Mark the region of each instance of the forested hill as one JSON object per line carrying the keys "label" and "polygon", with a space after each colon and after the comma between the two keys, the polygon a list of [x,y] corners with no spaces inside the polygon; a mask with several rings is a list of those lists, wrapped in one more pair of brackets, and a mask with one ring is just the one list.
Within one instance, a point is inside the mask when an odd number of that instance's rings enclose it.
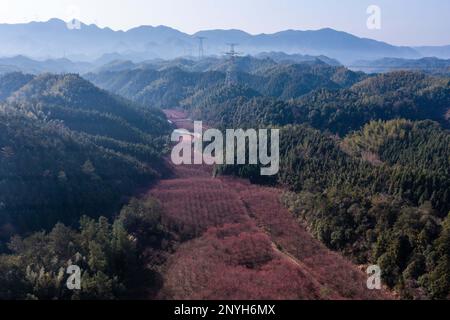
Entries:
{"label": "forested hill", "polygon": [[196,118],[203,119],[221,127],[246,127],[266,125],[309,124],[316,128],[343,136],[352,131],[359,129],[372,120],[386,120],[402,118],[413,120],[424,120],[429,119],[439,122],[444,128],[450,128],[450,80],[446,78],[436,78],[413,72],[396,72],[374,76],[361,81],[348,88],[340,89],[329,89],[323,88],[315,90],[301,96],[297,99],[284,100],[266,96],[258,92],[252,91],[245,85],[237,84],[230,86],[217,86],[210,89],[201,91],[189,98],[184,100],[181,105],[190,111]]}
{"label": "forested hill", "polygon": [[362,81],[347,89],[337,91],[319,90],[306,95],[295,101],[291,102],[297,123],[306,122],[317,128],[334,132],[342,135],[350,131],[360,129],[366,122],[379,119],[386,120],[398,118],[417,120],[431,119],[439,122],[445,127],[449,127],[448,113],[450,109],[450,78],[441,79],[427,76],[421,73],[407,72],[394,72],[388,74],[378,75]]}
{"label": "forested hill", "polygon": [[[146,136],[160,133],[168,127],[162,112],[153,108],[144,109],[124,99],[102,90],[77,75],[70,74],[66,75],[57,75],[45,74],[36,77],[10,96],[7,100],[9,103],[25,109],[32,107],[37,108],[53,120],[63,120],[68,127],[75,130],[97,135],[110,135],[121,140],[138,143],[144,141]],[[103,122],[108,122],[108,126],[98,124]]]}
{"label": "forested hill", "polygon": [[[358,129],[371,120],[403,118],[414,120],[432,119],[440,123],[445,127],[449,126],[450,110],[450,79],[443,77],[435,77],[417,72],[400,71],[384,74],[368,76],[364,74],[352,72],[344,67],[327,65],[323,62],[292,64],[265,64],[263,72],[257,58],[250,62],[236,61],[233,68],[216,71],[194,72],[178,67],[171,67],[164,69],[142,68],[118,71],[105,71],[85,76],[101,87],[146,105],[154,105],[165,108],[178,106],[188,110],[197,117],[224,127],[223,117],[231,125],[249,126],[254,123],[277,124],[308,123],[317,128],[342,135]],[[283,108],[281,123],[277,123],[275,118],[267,114],[279,113]],[[253,122],[246,122],[250,117]],[[255,108],[261,111],[254,113]]]}
{"label": "forested hill", "polygon": [[405,298],[431,298],[446,299],[450,293],[449,263],[448,254],[450,247],[449,227],[450,193],[450,176],[448,171],[450,155],[450,133],[431,121],[415,122],[404,120],[394,120],[387,122],[375,121],[342,140],[305,125],[281,127],[281,165],[278,177],[261,180],[259,168],[254,166],[229,166],[220,168],[218,173],[231,174],[249,178],[256,182],[277,183],[290,189],[293,193],[286,193],[284,200],[286,204],[300,221],[307,224],[314,235],[332,249],[341,251],[359,264],[378,264],[382,269],[385,283],[396,290]]}
{"label": "forested hill", "polygon": [[9,73],[0,77],[0,101],[2,102],[8,98],[12,94],[19,89],[32,80],[34,76],[17,72]]}
{"label": "forested hill", "polygon": [[58,222],[76,223],[83,214],[95,217],[102,215],[110,216],[117,211],[127,198],[141,186],[147,185],[164,173],[165,168],[161,157],[170,129],[168,122],[162,112],[152,109],[144,110],[132,103],[103,91],[76,75],[43,75],[35,77],[13,74],[0,79],[0,84],[7,84],[0,88],[2,92],[12,91],[27,79],[27,83],[9,96],[0,108],[0,240],[7,240],[11,234],[51,228]]}
{"label": "forested hill", "polygon": [[171,66],[161,69],[156,69],[150,66],[129,70],[113,71],[103,70],[98,73],[92,73],[84,76],[89,80],[100,87],[126,97],[142,104],[167,108],[179,106],[182,101],[191,97],[200,91],[224,85],[230,82],[248,87],[258,92],[262,95],[280,99],[288,99],[297,98],[314,90],[325,88],[335,90],[348,87],[367,77],[362,73],[353,72],[343,67],[328,65],[320,61],[310,63],[292,64],[278,64],[273,61],[244,57],[238,58],[235,63],[225,60],[204,72],[188,70],[178,66]]}

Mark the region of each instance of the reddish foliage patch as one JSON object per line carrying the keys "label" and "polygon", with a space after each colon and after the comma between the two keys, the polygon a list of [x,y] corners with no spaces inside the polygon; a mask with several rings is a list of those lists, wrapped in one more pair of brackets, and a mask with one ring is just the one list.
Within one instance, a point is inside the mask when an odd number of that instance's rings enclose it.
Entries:
{"label": "reddish foliage patch", "polygon": [[232,188],[240,189],[240,197],[258,224],[270,234],[272,240],[287,253],[302,263],[319,282],[336,292],[344,298],[353,299],[373,299],[383,297],[383,292],[367,290],[367,276],[351,263],[337,253],[332,252],[308,233],[280,202],[281,190],[245,184],[246,189],[242,189],[242,183],[238,180],[228,179],[227,184]]}
{"label": "reddish foliage patch", "polygon": [[245,208],[235,193],[227,189],[220,181],[207,178],[176,179],[163,181],[150,193],[160,200],[163,206],[164,212],[163,223],[182,237],[183,240],[189,239],[200,236],[204,232],[210,227],[220,226],[229,223],[236,223],[248,221]]}
{"label": "reddish foliage patch", "polygon": [[211,229],[198,239],[188,242],[181,246],[171,258],[167,269],[163,297],[171,299],[258,299],[314,299],[323,298],[322,293],[326,293],[298,266],[284,258],[273,249],[269,238],[258,230],[252,223],[233,225],[225,225],[224,227]]}
{"label": "reddish foliage patch", "polygon": [[244,180],[232,178],[211,179],[211,168],[203,166],[174,166],[175,174],[174,179],[161,181],[150,193],[160,200],[164,209],[163,223],[177,235],[182,243],[168,261],[164,268],[164,286],[159,297],[169,299],[247,299],[252,300],[269,299],[367,299],[388,298],[385,292],[367,290],[366,275],[341,256],[329,250],[307,232],[279,201],[281,190],[252,185]]}

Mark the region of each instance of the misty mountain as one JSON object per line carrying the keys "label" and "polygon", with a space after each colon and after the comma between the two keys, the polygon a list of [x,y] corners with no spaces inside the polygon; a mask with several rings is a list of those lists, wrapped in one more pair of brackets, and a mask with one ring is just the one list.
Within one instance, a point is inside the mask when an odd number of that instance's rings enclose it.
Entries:
{"label": "misty mountain", "polygon": [[[162,71],[163,70],[171,68],[178,68],[190,72],[198,72],[217,71],[226,72],[233,68],[236,71],[251,73],[262,72],[278,64],[275,61],[269,58],[262,59],[251,56],[245,56],[243,57],[237,57],[233,60],[223,57],[206,57],[202,59],[196,59],[191,57],[187,58],[179,58],[171,60],[167,60],[157,59],[134,63],[130,60],[115,60],[101,66],[91,71],[93,73],[100,73],[106,71],[121,71],[137,69],[149,69]],[[321,62],[317,59],[310,62]]]}
{"label": "misty mountain", "polygon": [[263,52],[255,56],[261,59],[265,58],[269,58],[273,60],[278,63],[286,63],[291,64],[296,63],[313,62],[321,61],[327,64],[334,66],[339,66],[342,64],[335,59],[332,59],[324,55],[316,56],[297,54],[287,54],[283,52]]}
{"label": "misty mountain", "polygon": [[[229,50],[227,43],[239,43],[238,50],[245,54],[257,54],[261,52],[282,51],[290,54],[317,55],[324,55],[346,63],[360,59],[371,60],[386,57],[415,58],[421,58],[422,54],[418,50],[408,47],[398,47],[383,42],[357,37],[348,33],[337,31],[329,28],[313,31],[303,31],[289,30],[271,34],[252,35],[239,30],[209,30],[190,35],[168,27],[162,26],[155,27],[143,26],[126,31],[117,31],[107,28],[100,28],[95,25],[88,25],[81,23],[79,29],[70,29],[64,21],[56,19],[52,19],[46,22],[33,22],[25,24],[0,24],[0,40],[2,44],[0,55],[6,56],[21,55],[31,55],[35,58],[57,58],[65,56],[72,57],[84,57],[91,60],[108,57],[108,54],[123,54],[136,57],[140,60],[153,59],[157,57],[168,59],[183,56],[194,56],[198,51],[198,37],[205,37],[205,55],[220,55]],[[443,54],[447,51],[442,48]],[[435,48],[437,53],[440,48]]]}
{"label": "misty mountain", "polygon": [[90,63],[84,62],[74,62],[66,58],[52,59],[41,60],[41,61],[34,60],[22,55],[5,58],[0,58],[0,74],[4,74],[12,72],[20,72],[29,74],[52,73],[85,73],[91,70],[93,67]]}
{"label": "misty mountain", "polygon": [[432,57],[427,58],[417,59],[386,58],[372,61],[356,61],[350,68],[354,70],[362,71],[368,73],[383,73],[393,71],[405,70],[426,72],[424,73],[439,75],[450,75],[450,59],[445,60]]}
{"label": "misty mountain", "polygon": [[271,34],[252,35],[234,30],[228,31],[221,30],[205,31],[200,32],[194,35],[199,36],[206,37],[213,46],[220,46],[220,42],[225,43],[235,42],[240,43],[240,50],[253,54],[265,51],[282,51],[288,53],[300,53],[310,55],[325,55],[339,60],[345,63],[355,60],[358,57],[384,57],[388,56],[407,57],[411,58],[420,56],[414,49],[406,47],[398,47],[390,45],[386,43],[368,39],[360,38],[347,33],[328,28],[320,30],[308,31],[289,30]]}
{"label": "misty mountain", "polygon": [[422,55],[428,57],[438,57],[444,59],[450,59],[450,45],[446,45],[448,46],[436,46],[438,47],[433,46],[429,46],[415,47],[414,49],[420,53]]}

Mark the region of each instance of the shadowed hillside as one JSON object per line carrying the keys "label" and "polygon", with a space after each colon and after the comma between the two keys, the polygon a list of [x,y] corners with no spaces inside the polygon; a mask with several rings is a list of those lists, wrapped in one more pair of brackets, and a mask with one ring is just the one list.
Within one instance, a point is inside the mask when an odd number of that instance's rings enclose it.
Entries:
{"label": "shadowed hillside", "polygon": [[9,235],[52,227],[56,222],[75,223],[85,214],[95,217],[103,214],[108,216],[115,212],[129,195],[138,188],[148,184],[166,172],[165,166],[160,156],[166,142],[169,126],[163,113],[159,111],[144,110],[121,98],[117,98],[74,75],[57,76],[48,74],[36,77],[13,74],[0,79],[5,95],[23,85],[8,98],[7,103],[0,107],[0,157],[1,161],[0,224],[2,228],[1,240],[7,240]]}

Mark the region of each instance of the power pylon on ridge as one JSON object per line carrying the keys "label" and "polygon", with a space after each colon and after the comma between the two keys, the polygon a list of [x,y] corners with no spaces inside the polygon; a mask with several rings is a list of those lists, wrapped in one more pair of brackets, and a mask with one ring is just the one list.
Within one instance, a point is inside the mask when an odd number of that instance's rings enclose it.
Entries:
{"label": "power pylon on ridge", "polygon": [[229,57],[232,61],[234,61],[236,57],[240,56],[242,53],[236,51],[235,48],[240,44],[236,43],[229,43],[227,44],[230,48],[231,49],[227,52],[225,52],[225,55]]}
{"label": "power pylon on ridge", "polygon": [[195,37],[197,38],[199,42],[199,46],[198,51],[199,59],[205,58],[204,57],[204,40],[208,39],[205,37],[198,36],[200,37]]}
{"label": "power pylon on ridge", "polygon": [[235,63],[236,57],[240,56],[242,53],[238,52],[235,50],[238,45],[237,43],[228,43],[230,44],[226,44],[230,47],[230,51],[223,53],[229,58],[231,62],[226,73],[226,82],[228,85],[232,85],[236,83],[237,83],[238,79],[237,78],[237,72]]}

